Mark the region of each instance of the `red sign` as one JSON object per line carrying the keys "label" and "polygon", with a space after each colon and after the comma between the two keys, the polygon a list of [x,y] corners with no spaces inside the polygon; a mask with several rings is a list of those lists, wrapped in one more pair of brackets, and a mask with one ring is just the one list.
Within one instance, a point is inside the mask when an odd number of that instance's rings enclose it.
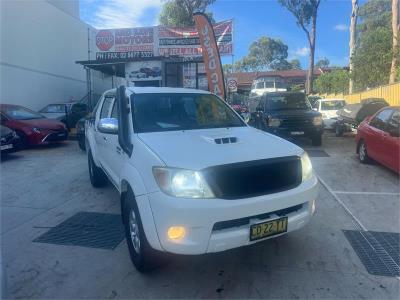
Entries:
{"label": "red sign", "polygon": [[101,30],[97,33],[96,38],[96,44],[98,48],[102,51],[108,51],[114,44],[114,36],[111,30]]}

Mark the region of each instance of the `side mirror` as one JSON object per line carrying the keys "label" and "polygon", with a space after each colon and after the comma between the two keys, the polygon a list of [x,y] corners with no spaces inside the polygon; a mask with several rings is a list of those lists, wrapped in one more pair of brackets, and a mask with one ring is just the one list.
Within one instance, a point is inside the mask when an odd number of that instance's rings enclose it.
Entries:
{"label": "side mirror", "polygon": [[118,120],[114,118],[104,118],[99,120],[98,129],[100,132],[108,134],[118,134]]}

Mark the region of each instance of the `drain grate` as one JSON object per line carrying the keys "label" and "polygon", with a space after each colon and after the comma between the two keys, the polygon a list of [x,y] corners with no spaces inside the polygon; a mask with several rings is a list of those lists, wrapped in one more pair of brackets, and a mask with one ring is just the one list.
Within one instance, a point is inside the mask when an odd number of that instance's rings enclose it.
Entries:
{"label": "drain grate", "polygon": [[311,157],[331,157],[323,150],[308,149],[307,151],[306,149],[307,154]]}
{"label": "drain grate", "polygon": [[343,232],[363,264],[369,273],[375,275],[397,277],[395,276],[400,276],[400,234],[396,233],[382,232],[366,231],[343,230]]}
{"label": "drain grate", "polygon": [[102,213],[88,212],[79,212],[71,217],[43,234],[34,240],[33,242],[47,243],[61,245],[80,246],[93,248],[112,249],[116,248],[121,242],[125,238],[124,231],[120,215]]}

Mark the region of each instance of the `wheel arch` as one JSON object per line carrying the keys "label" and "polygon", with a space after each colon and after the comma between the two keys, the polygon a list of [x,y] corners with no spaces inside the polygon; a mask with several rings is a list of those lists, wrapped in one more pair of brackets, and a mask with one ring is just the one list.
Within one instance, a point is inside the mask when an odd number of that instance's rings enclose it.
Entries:
{"label": "wheel arch", "polygon": [[[147,240],[149,244],[152,248],[160,251],[164,251],[160,243],[155,225],[153,214],[151,209],[150,202],[146,194],[136,194],[135,191],[134,184],[132,180],[122,179],[120,184],[121,214],[122,221],[125,225],[124,211],[126,204],[128,191],[131,190],[133,196],[137,206],[145,235]],[[136,191],[142,191],[141,187],[137,187]]]}

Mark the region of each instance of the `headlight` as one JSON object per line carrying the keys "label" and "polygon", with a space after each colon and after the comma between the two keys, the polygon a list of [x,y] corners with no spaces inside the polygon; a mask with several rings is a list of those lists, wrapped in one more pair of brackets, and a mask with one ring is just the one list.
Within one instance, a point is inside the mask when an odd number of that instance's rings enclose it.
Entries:
{"label": "headlight", "polygon": [[273,127],[279,127],[281,123],[281,120],[276,118],[268,118],[268,126]]}
{"label": "headlight", "polygon": [[310,161],[309,157],[305,151],[301,157],[302,173],[302,182],[311,178],[313,173],[311,161]]}
{"label": "headlight", "polygon": [[37,133],[41,133],[41,129],[39,128],[34,128],[36,127],[32,128],[32,132],[33,131]]}
{"label": "headlight", "polygon": [[322,117],[320,116],[316,117],[314,117],[313,121],[313,125],[318,126],[322,125]]}
{"label": "headlight", "polygon": [[162,167],[153,167],[153,173],[155,178],[158,185],[163,192],[167,194],[175,197],[188,198],[213,198],[215,197],[213,193],[204,179],[200,172],[196,171],[182,169]]}

